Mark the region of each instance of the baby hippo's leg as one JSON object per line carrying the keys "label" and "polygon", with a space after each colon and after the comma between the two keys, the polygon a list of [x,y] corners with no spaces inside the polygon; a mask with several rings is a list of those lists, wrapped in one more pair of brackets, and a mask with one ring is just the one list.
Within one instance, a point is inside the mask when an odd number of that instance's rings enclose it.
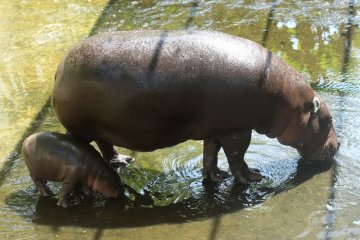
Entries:
{"label": "baby hippo's leg", "polygon": [[59,198],[57,204],[59,206],[61,206],[65,208],[69,206],[68,199],[72,191],[73,191],[77,184],[76,182],[63,182],[63,184],[59,194]]}
{"label": "baby hippo's leg", "polygon": [[47,186],[45,181],[43,180],[37,179],[33,177],[32,178],[32,179],[35,185],[37,190],[41,196],[51,196],[55,195],[53,193],[48,186]]}

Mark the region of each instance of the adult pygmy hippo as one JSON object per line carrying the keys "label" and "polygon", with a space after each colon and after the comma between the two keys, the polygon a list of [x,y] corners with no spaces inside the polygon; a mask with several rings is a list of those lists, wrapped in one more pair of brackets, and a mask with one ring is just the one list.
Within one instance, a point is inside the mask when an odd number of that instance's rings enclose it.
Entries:
{"label": "adult pygmy hippo", "polygon": [[230,169],[236,179],[243,183],[261,178],[259,174],[250,171],[244,160],[244,155],[249,145],[252,129],[271,138],[277,138],[280,143],[294,147],[308,163],[325,163],[333,158],[339,147],[330,112],[320,97],[316,95],[305,79],[296,71],[271,52],[252,41],[217,32],[199,31],[131,31],[99,34],[88,38],[71,49],[62,60],[57,71],[52,103],[57,117],[71,135],[89,141],[96,141],[105,159],[121,158],[112,146],[115,145],[138,151],[150,151],[175,145],[189,139],[204,140],[204,177],[216,181],[222,180],[217,165],[217,154],[222,146],[228,159]]}
{"label": "adult pygmy hippo", "polygon": [[64,207],[68,206],[67,200],[70,194],[79,182],[84,186],[89,187],[109,197],[121,197],[124,193],[124,188],[118,173],[107,163],[103,159],[100,154],[92,146],[85,142],[82,142],[66,135],[57,133],[42,132],[34,134],[25,139],[22,150],[24,160],[37,189],[42,196],[49,196],[53,194],[46,184],[46,180],[62,182],[62,188],[59,194],[59,199],[57,204]]}

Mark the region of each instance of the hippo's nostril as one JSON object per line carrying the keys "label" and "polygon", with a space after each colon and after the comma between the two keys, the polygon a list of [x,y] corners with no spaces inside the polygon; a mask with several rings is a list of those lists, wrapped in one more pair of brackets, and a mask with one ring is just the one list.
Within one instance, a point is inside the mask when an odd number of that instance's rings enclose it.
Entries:
{"label": "hippo's nostril", "polygon": [[335,146],[331,145],[331,147],[329,149],[329,153],[332,158],[334,155],[335,155],[339,148],[339,145]]}

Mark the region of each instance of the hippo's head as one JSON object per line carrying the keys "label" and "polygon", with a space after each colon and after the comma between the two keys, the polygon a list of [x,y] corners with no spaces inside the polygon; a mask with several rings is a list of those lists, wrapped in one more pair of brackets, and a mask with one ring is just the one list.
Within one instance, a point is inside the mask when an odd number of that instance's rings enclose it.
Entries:
{"label": "hippo's head", "polygon": [[327,163],[332,161],[335,154],[338,151],[340,144],[337,138],[335,130],[332,121],[332,117],[325,103],[316,95],[311,102],[304,105],[305,111],[300,111],[300,113],[292,117],[291,121],[282,134],[277,138],[281,143],[295,147],[303,159],[309,164],[322,163]]}

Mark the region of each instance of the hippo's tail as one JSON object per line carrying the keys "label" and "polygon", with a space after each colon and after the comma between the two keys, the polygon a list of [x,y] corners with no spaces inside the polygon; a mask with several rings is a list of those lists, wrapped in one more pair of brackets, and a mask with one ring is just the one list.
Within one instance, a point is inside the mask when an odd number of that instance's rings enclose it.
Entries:
{"label": "hippo's tail", "polygon": [[[51,104],[54,109],[55,104],[55,100],[53,95],[52,93],[51,100]],[[59,68],[57,68],[54,78],[54,82],[56,82],[56,79],[58,74]]]}
{"label": "hippo's tail", "polygon": [[55,102],[54,91],[56,86],[56,82],[59,76],[60,78],[61,74],[62,70],[63,72],[64,64],[64,60],[62,60],[59,65],[55,73],[54,78],[54,86],[52,95],[51,99],[51,103],[53,108],[55,107]]}

